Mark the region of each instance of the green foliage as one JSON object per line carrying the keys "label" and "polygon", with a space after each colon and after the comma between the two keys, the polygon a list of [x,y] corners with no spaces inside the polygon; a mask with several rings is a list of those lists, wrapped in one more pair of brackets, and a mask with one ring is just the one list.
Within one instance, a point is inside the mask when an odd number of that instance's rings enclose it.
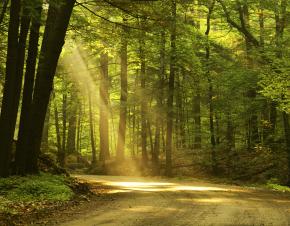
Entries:
{"label": "green foliage", "polygon": [[285,186],[278,184],[279,180],[275,178],[271,178],[270,181],[269,179],[266,185],[266,187],[274,190],[281,191],[286,192],[284,191],[290,192],[290,187],[286,186]]}
{"label": "green foliage", "polygon": [[41,173],[40,175],[23,177],[18,177],[0,178],[0,210],[5,211],[9,210],[9,206],[14,205],[18,203],[43,202],[54,202],[65,201],[69,200],[73,197],[74,193],[69,186],[70,180],[64,176],[45,174]]}

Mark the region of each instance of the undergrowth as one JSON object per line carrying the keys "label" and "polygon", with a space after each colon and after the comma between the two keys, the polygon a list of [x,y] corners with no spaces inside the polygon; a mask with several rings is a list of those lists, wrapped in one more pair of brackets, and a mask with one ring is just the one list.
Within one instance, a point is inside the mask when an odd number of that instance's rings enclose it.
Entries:
{"label": "undergrowth", "polygon": [[41,175],[36,175],[24,177],[19,177],[15,176],[7,178],[0,178],[0,212],[17,212],[21,206],[25,206],[28,204],[31,206],[35,206],[36,208],[47,202],[62,202],[70,200],[74,194],[70,186],[71,179],[67,177],[60,175],[54,175],[43,173],[39,174]]}

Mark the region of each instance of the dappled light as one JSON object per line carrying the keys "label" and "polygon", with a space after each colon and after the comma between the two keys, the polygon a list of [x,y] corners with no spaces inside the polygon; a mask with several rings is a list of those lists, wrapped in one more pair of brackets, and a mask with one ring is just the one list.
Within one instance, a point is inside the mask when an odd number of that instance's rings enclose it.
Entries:
{"label": "dappled light", "polygon": [[290,186],[290,39],[289,0],[88,0],[1,0],[0,8],[0,226],[9,225],[123,226],[270,225],[289,225]]}

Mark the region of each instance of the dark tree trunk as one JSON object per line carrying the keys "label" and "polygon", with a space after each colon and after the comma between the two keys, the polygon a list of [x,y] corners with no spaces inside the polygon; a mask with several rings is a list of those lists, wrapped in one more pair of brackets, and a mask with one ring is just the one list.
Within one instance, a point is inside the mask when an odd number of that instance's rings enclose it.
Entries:
{"label": "dark tree trunk", "polygon": [[49,5],[48,16],[40,55],[33,97],[33,101],[30,110],[27,136],[25,136],[25,142],[21,149],[27,150],[27,173],[38,173],[38,158],[40,151],[41,140],[43,127],[48,104],[51,91],[52,91],[53,79],[55,74],[58,61],[64,42],[64,40],[74,4],[76,0],[61,0],[59,6],[57,6],[53,3]]}
{"label": "dark tree trunk", "polygon": [[100,129],[100,155],[99,157],[100,161],[104,162],[110,158],[109,145],[109,93],[108,89],[109,89],[108,65],[109,61],[107,53],[103,53],[100,58],[101,68],[100,75],[101,73],[100,91],[99,89],[101,101],[100,106],[99,131]]}
{"label": "dark tree trunk", "polygon": [[5,177],[9,175],[12,149],[12,144],[13,140],[18,108],[20,91],[21,87],[21,78],[18,77],[17,67],[15,67],[15,63],[19,60],[18,36],[19,24],[19,19],[21,4],[21,0],[15,0],[11,2],[10,9],[10,18],[8,32],[8,47],[7,51],[6,72],[1,111],[0,120],[0,177]]}
{"label": "dark tree trunk", "polygon": [[146,91],[146,70],[145,53],[145,49],[144,32],[142,32],[142,36],[140,39],[140,53],[141,71],[140,69],[141,75],[141,124],[141,139],[142,165],[143,167],[147,166],[148,161],[147,146],[147,115],[146,117],[147,111],[147,101],[146,96],[147,98]]}
{"label": "dark tree trunk", "polygon": [[286,149],[288,157],[288,185],[290,185],[290,130],[289,115],[287,113],[283,112],[282,114],[283,118],[284,130],[285,137]]}
{"label": "dark tree trunk", "polygon": [[201,149],[201,139],[202,141],[201,132],[201,98],[200,91],[199,82],[197,82],[196,87],[196,96],[194,96],[193,103],[194,121],[194,125],[195,127],[194,132],[195,130],[194,139],[194,149]]}
{"label": "dark tree trunk", "polygon": [[25,139],[25,134],[26,136],[28,132],[24,130],[27,129],[29,124],[29,121],[28,117],[30,108],[31,107],[33,90],[35,73],[38,52],[39,30],[41,25],[40,18],[41,20],[42,4],[42,0],[40,0],[35,6],[35,12],[32,16],[32,22],[30,30],[29,45],[28,50],[28,54],[26,62],[26,68],[24,80],[23,96],[22,100],[21,113],[19,127],[18,138],[16,150],[16,173],[20,173],[22,174],[26,173],[26,159],[27,155],[26,150],[21,148]]}
{"label": "dark tree trunk", "polygon": [[207,38],[206,51],[206,57],[205,55],[206,61],[206,73],[208,81],[209,91],[208,89],[209,107],[209,123],[210,129],[209,127],[210,132],[211,148],[212,166],[212,170],[214,174],[216,171],[216,163],[217,165],[215,148],[216,144],[215,134],[214,125],[214,119],[213,98],[213,87],[211,74],[210,69],[210,46],[208,38],[211,28],[211,15],[215,4],[215,0],[212,0],[208,8],[207,23],[207,28],[205,34]]}
{"label": "dark tree trunk", "polygon": [[174,111],[173,107],[174,97],[174,85],[175,81],[176,61],[176,4],[175,0],[172,0],[171,4],[172,28],[170,38],[171,43],[170,64],[170,70],[168,87],[167,114],[167,121],[166,142],[166,170],[165,172],[166,176],[172,176],[172,151],[173,147],[172,143],[173,125],[173,121]]}
{"label": "dark tree trunk", "polygon": [[121,87],[120,106],[120,110],[118,140],[117,147],[116,156],[119,161],[123,160],[125,155],[126,126],[127,106],[128,87],[127,74],[127,47],[128,43],[126,35],[127,31],[127,30],[124,26],[123,30],[124,29],[121,40],[121,49],[120,53],[121,57]]}

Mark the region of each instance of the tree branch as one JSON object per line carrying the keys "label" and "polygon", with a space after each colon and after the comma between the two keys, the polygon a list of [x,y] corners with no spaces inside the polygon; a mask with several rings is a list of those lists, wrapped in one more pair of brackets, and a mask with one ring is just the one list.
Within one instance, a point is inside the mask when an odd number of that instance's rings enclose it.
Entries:
{"label": "tree branch", "polygon": [[246,27],[242,18],[240,18],[241,22],[241,25],[240,25],[234,21],[231,17],[229,12],[227,8],[222,0],[217,0],[220,4],[222,7],[226,18],[228,23],[235,28],[241,33],[244,35],[248,42],[249,42],[256,47],[259,47],[260,45],[259,41],[254,36]]}

